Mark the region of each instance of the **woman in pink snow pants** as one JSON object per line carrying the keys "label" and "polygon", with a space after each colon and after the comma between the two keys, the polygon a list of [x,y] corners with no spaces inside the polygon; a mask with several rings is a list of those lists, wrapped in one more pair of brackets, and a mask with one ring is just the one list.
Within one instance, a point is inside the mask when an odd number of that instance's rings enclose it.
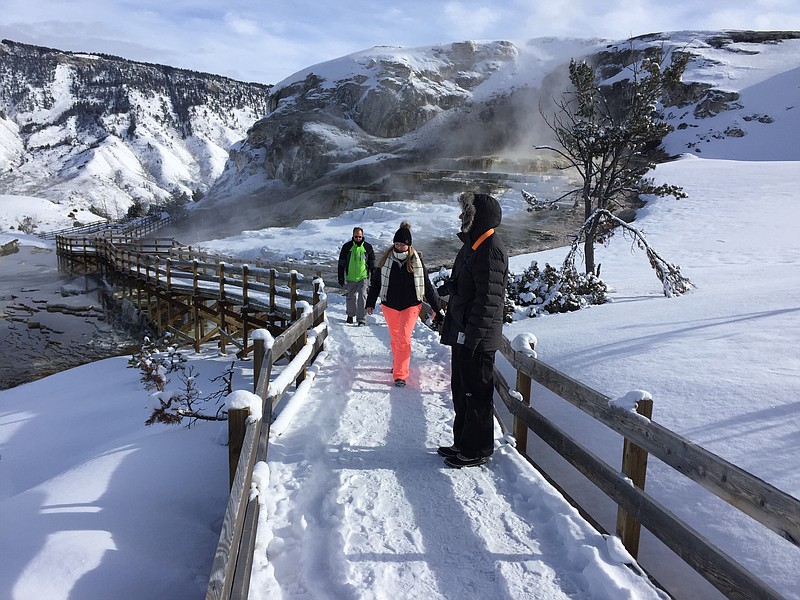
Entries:
{"label": "woman in pink snow pants", "polygon": [[430,282],[420,254],[412,247],[411,225],[404,220],[395,234],[392,245],[386,250],[373,271],[366,306],[367,314],[373,314],[377,299],[380,297],[382,310],[390,335],[393,360],[393,377],[395,385],[401,387],[405,385],[409,375],[409,367],[411,352],[411,335],[420,313],[423,297],[439,313],[437,318],[441,318],[440,305],[438,295]]}

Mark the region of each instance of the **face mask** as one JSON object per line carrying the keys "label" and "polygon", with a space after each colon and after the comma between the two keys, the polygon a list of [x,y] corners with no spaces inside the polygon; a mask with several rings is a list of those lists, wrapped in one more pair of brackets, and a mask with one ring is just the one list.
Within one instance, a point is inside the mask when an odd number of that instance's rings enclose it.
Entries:
{"label": "face mask", "polygon": [[393,254],[396,259],[401,260],[405,260],[408,256],[408,251],[403,252],[399,252],[395,250],[393,250]]}

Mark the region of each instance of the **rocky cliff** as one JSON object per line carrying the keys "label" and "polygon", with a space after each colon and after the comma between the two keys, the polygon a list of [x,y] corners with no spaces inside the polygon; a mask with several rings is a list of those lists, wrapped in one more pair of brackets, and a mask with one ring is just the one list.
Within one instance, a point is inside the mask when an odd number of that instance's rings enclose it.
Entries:
{"label": "rocky cliff", "polygon": [[501,41],[484,43],[462,42],[422,48],[378,47],[307,68],[273,87],[268,114],[251,128],[245,141],[233,147],[225,171],[198,208],[199,220],[205,219],[203,208],[237,204],[249,228],[296,222],[302,218],[323,217],[404,192],[395,176],[404,171],[425,168],[446,159],[490,156],[522,147],[529,154],[530,121],[542,89],[552,90],[549,73],[564,61],[564,44],[581,54],[589,52],[597,42],[584,40],[550,41],[558,53],[534,44],[528,47]]}
{"label": "rocky cliff", "polygon": [[[738,140],[738,154],[747,155],[745,135],[775,134],[780,128],[767,129],[779,113],[784,116],[793,107],[774,97],[771,103],[750,95],[750,84],[774,76],[775,56],[798,51],[798,32],[719,31],[659,33],[624,41],[539,39],[524,42],[456,43],[424,48],[378,47],[304,69],[275,86],[270,96],[269,113],[253,126],[244,142],[234,147],[222,176],[212,188],[205,206],[234,201],[256,208],[257,219],[249,227],[291,223],[303,218],[322,217],[403,191],[389,175],[471,157],[505,157],[521,163],[544,160],[533,151],[534,145],[548,143],[549,130],[542,123],[540,111],[552,114],[552,101],[566,89],[569,59],[587,60],[597,65],[606,85],[623,85],[632,65],[647,51],[687,52],[692,56],[680,90],[662,101],[663,114],[676,130],[664,146],[668,155],[690,152],[701,154],[708,139]],[[730,78],[730,72],[750,73],[738,81]],[[747,106],[741,94],[748,94]]]}

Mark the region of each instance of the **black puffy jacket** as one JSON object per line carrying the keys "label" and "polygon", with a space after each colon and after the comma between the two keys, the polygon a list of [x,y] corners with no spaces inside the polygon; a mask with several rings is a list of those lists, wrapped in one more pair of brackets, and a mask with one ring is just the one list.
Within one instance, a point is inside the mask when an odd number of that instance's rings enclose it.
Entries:
{"label": "black puffy jacket", "polygon": [[467,207],[462,197],[462,207],[471,220],[467,230],[457,234],[464,244],[455,259],[450,279],[446,282],[444,293],[450,295],[441,332],[441,343],[452,346],[457,343],[459,333],[463,332],[465,348],[475,351],[494,351],[501,347],[502,339],[503,309],[508,273],[508,257],[504,245],[496,233],[476,244],[484,233],[500,224],[502,216],[501,208],[496,198],[483,194],[467,194]]}

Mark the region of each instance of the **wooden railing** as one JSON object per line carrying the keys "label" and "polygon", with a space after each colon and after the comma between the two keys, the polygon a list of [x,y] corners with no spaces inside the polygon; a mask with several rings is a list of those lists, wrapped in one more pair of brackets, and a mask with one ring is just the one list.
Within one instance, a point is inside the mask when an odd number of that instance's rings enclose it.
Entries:
{"label": "wooden railing", "polygon": [[283,307],[294,315],[298,301],[314,302],[313,290],[304,291],[298,286],[301,276],[296,272],[282,273],[273,268],[253,267],[239,261],[233,263],[224,257],[217,256],[210,260],[199,260],[191,248],[169,245],[170,240],[146,240],[142,242],[115,244],[113,238],[104,238],[97,241],[97,253],[116,270],[158,285],[169,291],[180,290],[209,295],[222,300],[235,300],[265,309],[276,310],[280,307],[275,298],[285,298],[289,303]]}
{"label": "wooden railing", "polygon": [[[238,259],[205,253],[179,244],[172,239],[140,237],[156,229],[144,222],[143,227],[119,232],[107,229],[95,236],[73,231],[56,236],[57,255],[130,278],[147,288],[147,297],[163,289],[165,303],[185,292],[195,305],[195,310],[208,299],[215,300],[222,325],[218,331],[222,352],[227,340],[238,344],[244,356],[249,352],[248,337],[252,337],[254,353],[254,392],[261,401],[261,417],[250,419],[248,410],[236,408],[228,409],[230,480],[231,489],[207,590],[207,599],[247,599],[259,510],[258,500],[249,498],[255,463],[266,459],[273,410],[293,382],[300,387],[306,380],[306,369],[322,348],[328,332],[324,315],[327,305],[320,279],[315,279],[307,293],[298,287],[302,277],[297,272],[279,273],[276,269],[251,265]],[[260,310],[270,314],[269,323],[273,325],[275,314],[283,320],[282,332],[268,348],[264,337],[248,329],[248,314]],[[241,317],[242,339],[241,345],[225,333],[225,316],[232,318]],[[273,364],[285,355],[292,359],[276,379],[272,379]],[[225,305],[236,304],[241,310],[240,314],[228,312]],[[206,338],[196,334],[194,342],[198,347]]]}
{"label": "wooden railing", "polygon": [[89,233],[98,231],[109,226],[109,221],[103,220],[99,220],[85,224],[57,230],[51,230],[37,234],[42,239],[56,239],[57,236],[61,235],[70,234],[75,235],[81,233]]}
{"label": "wooden railing", "polygon": [[129,236],[60,236],[57,240],[57,251],[73,257],[98,260],[114,270],[157,284],[168,290],[178,289],[203,293],[222,299],[235,299],[245,301],[262,308],[277,309],[275,297],[282,297],[290,301],[289,310],[294,314],[297,301],[314,302],[312,291],[304,292],[297,287],[300,277],[297,272],[279,273],[276,269],[264,267],[254,267],[238,259],[204,253],[179,244],[172,238],[139,239]]}
{"label": "wooden railing", "polygon": [[[273,410],[285,393],[290,383],[294,381],[299,386],[305,379],[305,370],[320,351],[327,336],[327,326],[323,316],[328,302],[323,298],[294,323],[267,348],[262,338],[256,338],[256,350],[254,354],[254,392],[262,401],[262,417],[250,420],[248,409],[228,410],[231,489],[206,595],[207,600],[247,600],[252,567],[259,512],[258,498],[250,498],[250,492],[254,466],[267,458],[269,436]],[[294,357],[276,381],[271,377],[274,362],[293,348]]]}
{"label": "wooden railing", "polygon": [[[313,285],[304,281],[304,277],[296,271],[285,273],[265,266],[253,266],[239,259],[206,253],[180,244],[171,238],[143,238],[139,236],[152,230],[152,224],[146,223],[144,227],[122,233],[105,233],[93,235],[59,235],[56,239],[56,249],[60,259],[135,280],[135,285],[143,288],[148,299],[152,294],[157,299],[150,315],[150,323],[161,334],[168,330],[182,341],[193,343],[197,349],[210,338],[202,331],[201,320],[206,319],[216,325],[211,335],[219,336],[222,351],[227,343],[237,345],[243,354],[249,353],[248,332],[254,328],[267,326],[282,330],[297,317],[299,302],[317,303],[318,299]],[[169,326],[173,321],[169,313],[192,313],[191,322],[182,323],[183,329]],[[228,325],[241,334],[241,339],[228,334]],[[216,302],[217,306],[212,310],[205,306],[205,302]],[[233,306],[238,307],[235,312],[229,309]]]}
{"label": "wooden railing", "polygon": [[150,216],[124,221],[113,221],[101,220],[72,227],[44,232],[37,235],[43,239],[56,239],[60,236],[84,236],[97,233],[110,234],[127,232],[132,235],[136,232],[140,236],[165,226],[172,221],[170,217]]}
{"label": "wooden railing", "polygon": [[[660,425],[650,418],[616,405],[611,399],[545,364],[526,352],[514,350],[506,338],[501,353],[517,371],[516,391],[512,391],[502,375],[495,370],[496,388],[505,405],[514,417],[518,451],[525,455],[527,430],[534,432],[618,505],[617,533],[633,556],[637,555],[639,524],[647,529],[728,598],[758,600],[779,600],[782,596],[680,519],[644,491],[644,470],[648,453],[757,521],[796,547],[800,544],[800,501],[777,488]],[[622,470],[608,465],[567,434],[530,405],[531,380],[536,382],[623,436],[625,440]],[[639,468],[632,485],[628,477],[637,471],[637,463]],[[639,412],[647,412],[648,407],[638,406]]]}

